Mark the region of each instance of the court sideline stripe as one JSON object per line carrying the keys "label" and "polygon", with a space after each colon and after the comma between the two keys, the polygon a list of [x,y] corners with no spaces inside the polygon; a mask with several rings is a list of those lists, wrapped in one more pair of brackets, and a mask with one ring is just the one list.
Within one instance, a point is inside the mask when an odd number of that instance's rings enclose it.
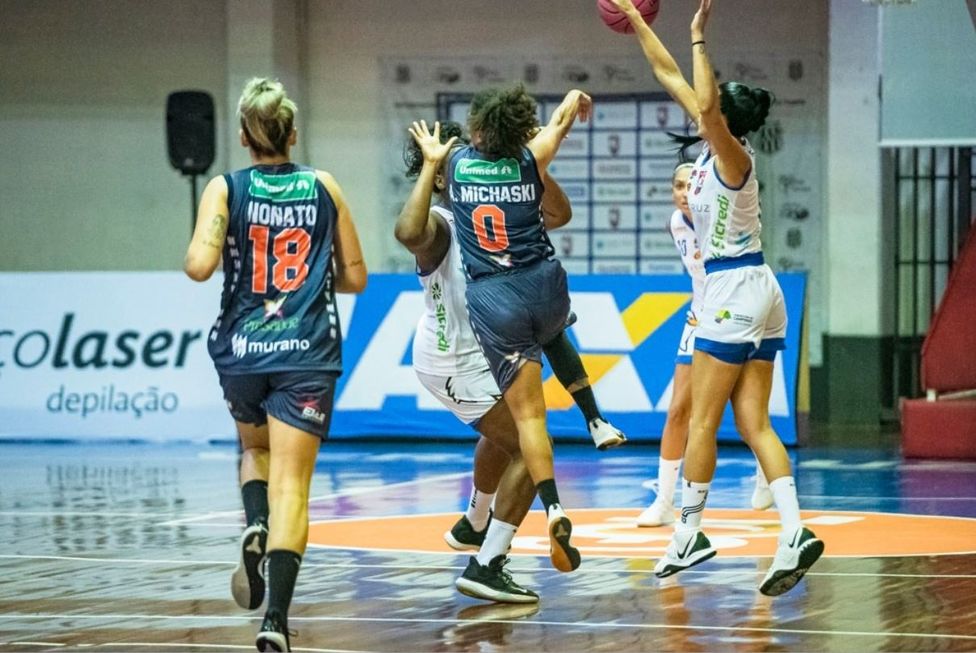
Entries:
{"label": "court sideline stripe", "polygon": [[[967,635],[932,633],[908,633],[889,631],[838,631],[794,628],[767,628],[748,626],[679,625],[663,624],[597,622],[592,623],[539,620],[489,620],[490,623],[520,625],[571,627],[575,628],[659,630],[729,631],[794,634],[799,635],[929,638],[970,641],[976,641],[976,635]],[[180,621],[205,620],[254,621],[256,617],[240,616],[197,615],[153,615],[131,614],[92,615],[72,614],[42,614],[34,613],[29,615],[16,615],[0,614],[0,620],[39,620],[62,619],[93,620],[101,619],[124,620],[159,620]],[[482,623],[486,620],[443,619],[425,618],[342,617],[330,616],[302,617],[289,617],[289,623],[298,622],[312,623],[321,622],[398,623],[423,623],[447,625],[461,625],[471,623]]]}
{"label": "court sideline stripe", "polygon": [[[77,556],[38,555],[16,554],[0,554],[1,559],[53,560],[84,563],[129,564],[156,564],[174,566],[236,566],[238,561],[218,560],[201,560],[102,558]],[[325,563],[318,563],[303,561],[303,568],[389,569],[463,571],[466,566],[438,565],[393,564]],[[976,579],[976,574],[928,574],[808,571],[805,576],[844,577],[931,578]],[[653,570],[600,568],[588,568],[582,567],[575,573],[630,574],[652,574]],[[705,571],[701,570],[685,570],[683,576],[698,575],[712,576],[752,574],[758,571],[754,569]],[[508,567],[509,571],[523,573],[556,572],[547,568]],[[443,555],[465,555],[461,553],[452,554],[447,553]],[[442,555],[438,553],[428,555]],[[861,556],[867,558],[873,556]]]}

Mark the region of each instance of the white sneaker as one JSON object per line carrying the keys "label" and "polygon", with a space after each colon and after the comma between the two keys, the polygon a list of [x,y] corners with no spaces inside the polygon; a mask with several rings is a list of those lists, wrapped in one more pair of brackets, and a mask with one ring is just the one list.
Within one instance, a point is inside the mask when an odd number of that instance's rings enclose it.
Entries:
{"label": "white sneaker", "polygon": [[797,584],[812,565],[817,561],[824,551],[824,543],[816,537],[812,531],[804,527],[800,527],[786,540],[781,536],[773,561],[759,589],[762,594],[769,596],[778,596],[793,588]]}
{"label": "white sneaker", "polygon": [[690,530],[688,531],[676,531],[662,558],[655,564],[654,573],[659,578],[665,578],[705,561],[716,555],[716,551],[711,545],[707,537],[699,530]]}
{"label": "white sneaker", "polygon": [[597,418],[589,422],[588,426],[589,432],[597,448],[602,451],[623,444],[627,440],[625,435],[618,429],[614,427],[605,420],[600,418]]}
{"label": "white sneaker", "polygon": [[773,495],[768,485],[761,482],[758,477],[751,498],[751,505],[754,510],[765,510],[769,508],[773,505],[774,501]]}
{"label": "white sneaker", "polygon": [[667,525],[674,523],[675,519],[674,508],[670,502],[666,502],[659,497],[635,519],[637,527],[655,527]]}

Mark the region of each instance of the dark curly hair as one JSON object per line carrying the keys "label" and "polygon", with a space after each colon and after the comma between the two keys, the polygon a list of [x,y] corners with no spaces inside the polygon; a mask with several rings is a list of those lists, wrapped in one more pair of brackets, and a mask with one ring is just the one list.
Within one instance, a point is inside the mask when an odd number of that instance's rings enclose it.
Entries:
{"label": "dark curly hair", "polygon": [[[406,167],[405,176],[409,179],[416,179],[419,175],[424,163],[424,157],[420,148],[411,136],[405,143],[403,153],[403,160]],[[459,142],[464,143],[468,142],[464,134],[463,126],[459,123],[455,121],[446,121],[441,122],[440,133],[440,139],[442,143],[456,136]]]}
{"label": "dark curly hair", "polygon": [[480,136],[478,148],[481,153],[490,157],[518,157],[521,153],[522,149],[539,127],[536,103],[520,82],[515,86],[504,89],[489,89],[477,93],[471,103],[468,123],[469,131],[473,134],[477,132]]}

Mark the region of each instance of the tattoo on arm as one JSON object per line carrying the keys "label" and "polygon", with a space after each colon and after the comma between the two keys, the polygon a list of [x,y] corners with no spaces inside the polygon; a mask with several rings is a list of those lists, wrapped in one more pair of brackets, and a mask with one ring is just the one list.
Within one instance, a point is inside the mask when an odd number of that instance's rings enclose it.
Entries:
{"label": "tattoo on arm", "polygon": [[218,214],[213,217],[209,226],[209,230],[204,239],[204,244],[218,249],[222,249],[226,235],[228,224],[228,218],[222,214]]}
{"label": "tattoo on arm", "polygon": [[343,263],[341,266],[343,268],[347,268],[360,266],[364,263],[362,259],[357,259],[352,261]]}

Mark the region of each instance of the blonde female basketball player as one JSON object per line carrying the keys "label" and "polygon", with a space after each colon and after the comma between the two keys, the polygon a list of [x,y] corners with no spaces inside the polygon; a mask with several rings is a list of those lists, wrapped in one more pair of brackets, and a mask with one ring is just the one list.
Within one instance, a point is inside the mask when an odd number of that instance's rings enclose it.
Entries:
{"label": "blonde female basketball player", "polygon": [[268,606],[256,643],[258,650],[289,651],[287,615],[308,535],[308,499],[312,474],[320,444],[328,435],[336,379],[341,371],[341,340],[334,293],[363,291],[367,278],[355,225],[337,182],[329,173],[290,162],[289,151],[296,141],[295,106],[277,81],[253,78],[245,86],[238,105],[242,145],[249,149],[253,166],[211,179],[201,197],[195,231],[185,259],[185,272],[196,281],[208,280],[224,255],[224,288],[220,313],[207,339],[229,409],[235,420],[243,449],[240,478],[247,525],[240,541],[241,561],[232,578],[232,594],[240,606],[254,610],[263,603],[265,592],[262,564],[267,559]]}
{"label": "blonde female basketball player", "polygon": [[695,121],[705,144],[690,174],[689,203],[706,270],[702,312],[697,331],[692,366],[692,406],[688,446],[686,450],[681,519],[664,557],[656,564],[655,573],[662,578],[700,563],[716,555],[708,539],[701,531],[701,519],[716,463],[716,434],[726,402],[731,399],[739,433],[754,451],[767,476],[783,527],[774,559],[759,589],[763,594],[777,595],[792,589],[822,553],[825,545],[801,523],[794,481],[786,451],[771,426],[768,411],[775,354],[785,346],[786,312],[781,290],[770,268],[764,263],[760,239],[760,210],[753,152],[744,136],[764,124],[773,97],[765,90],[727,81],[719,89],[707,54],[704,32],[712,0],[702,0],[691,24],[694,77],[694,88],[687,83],[672,57],[629,0],[611,0],[627,16],[658,81]]}

